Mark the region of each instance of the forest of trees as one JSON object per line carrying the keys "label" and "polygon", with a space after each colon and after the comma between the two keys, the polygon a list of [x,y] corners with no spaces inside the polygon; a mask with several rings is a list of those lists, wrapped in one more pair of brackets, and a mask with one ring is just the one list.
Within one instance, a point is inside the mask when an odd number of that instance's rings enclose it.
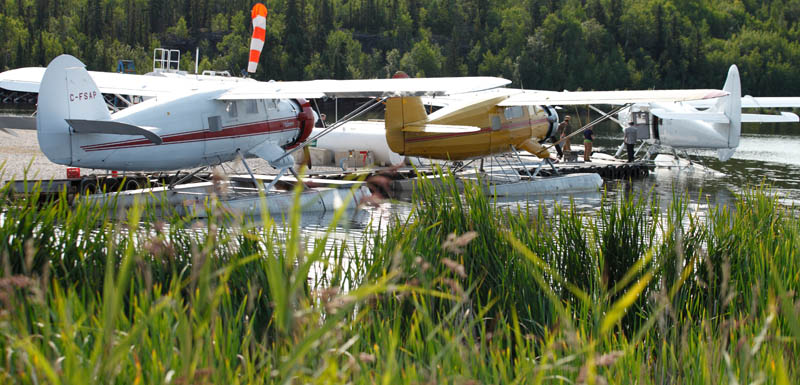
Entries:
{"label": "forest of trees", "polygon": [[[414,76],[492,75],[513,80],[514,86],[537,89],[721,88],[730,63],[739,65],[745,93],[763,96],[796,95],[800,89],[800,72],[793,67],[800,62],[800,0],[452,0],[267,0],[268,18],[266,42],[256,79],[292,80],[318,78],[384,78],[401,69]],[[44,65],[61,53],[70,53],[85,62],[91,70],[113,71],[119,59],[133,59],[140,74],[151,70],[153,48],[162,47],[182,50],[182,69],[194,69],[195,48],[200,48],[200,69],[227,70],[236,75],[246,66],[249,47],[251,1],[169,0],[0,0],[0,70]]]}

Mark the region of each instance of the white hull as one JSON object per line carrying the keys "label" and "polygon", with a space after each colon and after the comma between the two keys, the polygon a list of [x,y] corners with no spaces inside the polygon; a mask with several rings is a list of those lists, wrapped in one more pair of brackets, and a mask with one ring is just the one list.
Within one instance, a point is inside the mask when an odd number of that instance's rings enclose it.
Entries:
{"label": "white hull", "polygon": [[[137,204],[152,205],[161,210],[172,208],[181,212],[199,218],[208,217],[207,206],[214,191],[213,183],[207,182],[179,185],[171,190],[165,187],[151,188],[125,191],[118,193],[96,194],[90,195],[85,199],[102,204],[115,202],[118,210],[127,209]],[[263,210],[272,215],[288,214],[294,208],[295,198],[293,191],[270,192],[262,199],[254,188],[244,189],[239,187],[234,189],[229,193],[218,198],[221,207],[228,212],[243,215],[260,215]],[[320,213],[331,212],[345,205],[350,209],[356,208],[361,200],[370,196],[370,190],[362,185],[351,190],[351,188],[321,187],[307,189],[300,193],[301,213]]]}
{"label": "white hull", "polygon": [[595,173],[578,173],[555,177],[537,178],[533,180],[525,180],[517,182],[494,184],[489,187],[487,193],[490,194],[495,194],[499,197],[512,197],[536,195],[595,192],[602,187],[603,181],[601,177]]}

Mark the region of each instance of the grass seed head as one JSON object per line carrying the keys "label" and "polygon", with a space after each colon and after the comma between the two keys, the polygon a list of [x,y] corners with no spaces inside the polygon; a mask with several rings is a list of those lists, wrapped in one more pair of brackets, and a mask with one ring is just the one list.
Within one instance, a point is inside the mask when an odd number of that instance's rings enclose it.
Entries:
{"label": "grass seed head", "polygon": [[19,275],[0,278],[0,302],[2,302],[5,308],[10,308],[11,301],[15,296],[17,290],[22,290],[34,287],[36,282],[27,276]]}
{"label": "grass seed head", "polygon": [[377,360],[374,354],[367,353],[363,352],[362,352],[360,353],[359,354],[359,359],[361,362],[368,363],[373,363]]}
{"label": "grass seed head", "polygon": [[[607,367],[613,365],[620,358],[626,354],[622,351],[612,351],[612,352],[601,355],[594,358],[593,363],[594,367]],[[583,384],[587,383],[589,375],[589,367],[585,363],[580,370],[576,382],[578,384]],[[601,385],[609,383],[603,376],[595,375],[594,380],[594,384]]]}
{"label": "grass seed head", "polygon": [[338,294],[339,296],[340,290],[338,287],[329,287],[321,290],[318,290],[315,292],[320,301],[320,303],[322,306],[327,308],[331,301],[335,299]]}
{"label": "grass seed head", "polygon": [[465,268],[462,264],[448,258],[443,258],[442,263],[450,270],[462,278],[466,278],[468,277],[466,273]]}
{"label": "grass seed head", "polygon": [[464,296],[464,292],[460,284],[456,281],[448,278],[444,278],[443,281],[450,288],[451,292],[459,296],[459,297],[463,297]]}
{"label": "grass seed head", "polygon": [[430,269],[430,263],[429,263],[422,258],[422,257],[419,256],[415,258],[415,262],[416,266],[418,266],[422,272],[425,272]]}
{"label": "grass seed head", "polygon": [[463,252],[463,248],[466,246],[474,239],[478,236],[478,233],[474,231],[469,231],[458,237],[455,233],[448,234],[447,238],[442,246],[444,249],[456,254],[460,254]]}
{"label": "grass seed head", "polygon": [[344,296],[339,296],[330,301],[325,307],[329,313],[336,313],[341,309],[356,301],[356,298],[350,295],[342,295]]}

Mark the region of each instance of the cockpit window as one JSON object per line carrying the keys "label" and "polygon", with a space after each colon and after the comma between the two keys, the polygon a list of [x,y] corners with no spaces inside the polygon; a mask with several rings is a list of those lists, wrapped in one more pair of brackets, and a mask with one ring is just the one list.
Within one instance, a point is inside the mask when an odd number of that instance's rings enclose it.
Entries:
{"label": "cockpit window", "polygon": [[236,118],[238,115],[237,107],[237,103],[234,101],[230,101],[227,105],[226,109],[230,118]]}
{"label": "cockpit window", "polygon": [[258,112],[258,104],[256,100],[247,100],[245,101],[246,107],[246,112],[249,114],[257,114]]}
{"label": "cockpit window", "polygon": [[504,115],[506,119],[506,120],[510,120],[522,117],[523,115],[523,110],[521,106],[512,106],[510,107],[506,107],[504,110]]}

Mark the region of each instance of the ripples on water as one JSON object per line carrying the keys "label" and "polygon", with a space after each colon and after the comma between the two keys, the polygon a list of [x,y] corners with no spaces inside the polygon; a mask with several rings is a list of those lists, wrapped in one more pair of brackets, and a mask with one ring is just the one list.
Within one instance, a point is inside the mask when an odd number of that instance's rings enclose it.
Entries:
{"label": "ripples on water", "polygon": [[[642,196],[653,194],[659,199],[662,210],[666,209],[672,201],[674,194],[688,194],[690,209],[706,210],[709,206],[722,205],[731,206],[736,198],[736,194],[749,187],[756,186],[764,182],[772,186],[783,204],[800,206],[800,127],[789,127],[798,132],[790,134],[743,134],[739,147],[732,159],[726,162],[719,162],[714,151],[692,151],[688,153],[694,161],[721,173],[714,173],[660,168],[644,179],[633,181],[607,181],[604,186],[610,199],[620,199],[631,194]],[[368,228],[379,231],[394,220],[407,218],[412,206],[406,202],[397,202],[353,212],[336,230],[333,239],[341,241],[348,240],[358,244]],[[527,199],[499,200],[499,206],[514,209],[531,204],[535,206],[543,204],[551,213],[555,205],[566,206],[574,203],[577,209],[583,211],[599,210],[602,200],[602,192],[584,194],[539,196]],[[332,214],[319,216],[304,216],[304,230],[309,236],[320,235],[331,221]],[[614,132],[599,141],[596,151],[613,153],[621,140]]]}

